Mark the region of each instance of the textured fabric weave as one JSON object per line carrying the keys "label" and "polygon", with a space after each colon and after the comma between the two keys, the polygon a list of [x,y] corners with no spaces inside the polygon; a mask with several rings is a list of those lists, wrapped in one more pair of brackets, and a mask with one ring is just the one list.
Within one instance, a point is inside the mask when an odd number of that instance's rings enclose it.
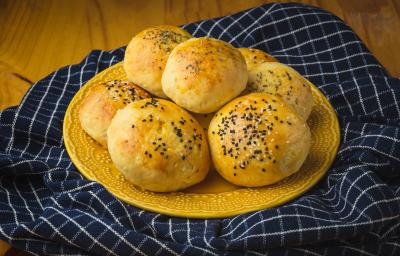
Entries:
{"label": "textured fabric weave", "polygon": [[314,188],[295,200],[283,206],[240,215],[232,218],[207,220],[176,218],[144,211],[117,200],[99,184],[83,178],[71,162],[63,144],[62,127],[65,110],[74,95],[93,75],[124,59],[124,47],[111,51],[92,51],[80,64],[63,67],[32,86],[20,105],[0,112],[0,238],[15,247],[39,255],[270,255],[400,255],[400,81],[390,76],[347,25],[330,13],[316,8],[297,4],[270,4],[221,18],[203,21],[182,26],[195,36],[210,36],[227,41],[238,47],[254,47],[264,50],[294,68],[320,88],[334,107],[339,117],[342,137],[338,155],[330,171]]}

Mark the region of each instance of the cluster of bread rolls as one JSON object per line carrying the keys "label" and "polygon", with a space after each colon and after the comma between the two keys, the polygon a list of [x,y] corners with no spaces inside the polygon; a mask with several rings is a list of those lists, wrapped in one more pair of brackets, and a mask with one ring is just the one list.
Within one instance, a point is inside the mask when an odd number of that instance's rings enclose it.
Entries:
{"label": "cluster of bread rolls", "polygon": [[194,38],[185,30],[172,26],[158,26],[146,29],[134,36],[127,47],[123,66],[129,81],[112,81],[94,86],[83,102],[80,109],[80,121],[83,129],[95,140],[108,149],[113,163],[130,182],[146,190],[164,192],[180,190],[201,182],[207,175],[211,162],[222,177],[234,184],[249,187],[263,186],[277,182],[299,170],[308,155],[311,142],[310,128],[305,124],[313,106],[313,100],[308,81],[292,68],[280,63],[272,56],[258,49],[236,48],[228,43],[208,37]]}

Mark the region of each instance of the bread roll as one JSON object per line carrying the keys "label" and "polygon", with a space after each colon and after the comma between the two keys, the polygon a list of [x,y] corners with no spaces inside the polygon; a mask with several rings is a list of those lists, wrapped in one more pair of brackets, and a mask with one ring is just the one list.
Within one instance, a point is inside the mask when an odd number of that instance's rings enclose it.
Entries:
{"label": "bread roll", "polygon": [[168,59],[162,78],[162,84],[164,93],[176,103],[190,111],[197,113],[210,113],[216,111],[227,102],[238,95],[245,89],[247,81],[247,74],[246,65],[243,57],[237,49],[225,42],[215,39],[205,37],[203,38],[193,38],[177,46],[171,53]]}
{"label": "bread roll", "polygon": [[211,154],[214,165],[218,172],[227,180],[236,185],[251,187],[263,186],[277,182],[299,170],[306,158],[310,149],[311,137],[309,128],[303,119],[286,103],[280,97],[264,93],[253,93],[237,98],[230,102],[217,112],[210,124],[208,135]]}
{"label": "bread roll", "polygon": [[199,123],[203,128],[204,131],[207,131],[209,127],[209,125],[215,113],[201,114],[195,113],[191,113],[191,114]]}
{"label": "bread roll", "polygon": [[266,62],[280,62],[272,56],[261,50],[252,48],[238,48],[239,52],[240,51],[244,58],[247,66],[247,69],[250,70],[252,69],[259,64]]}
{"label": "bread roll", "polygon": [[249,70],[249,75],[248,90],[255,92],[264,92],[271,93],[280,97],[289,104],[299,113],[302,118],[307,119],[313,107],[313,97],[307,80],[304,78],[296,71],[290,67],[281,63],[273,62],[266,62],[258,65]]}
{"label": "bread roll", "polygon": [[118,80],[114,80],[104,83],[95,85],[91,88],[89,93],[83,101],[79,111],[79,117],[82,128],[85,132],[104,147],[107,147],[107,130],[117,110],[122,108],[129,103],[146,98],[151,96],[145,91],[131,82]]}
{"label": "bread roll", "polygon": [[187,40],[192,37],[188,32],[178,27],[164,25],[146,29],[139,33],[131,40],[126,49],[124,63],[124,68],[129,80],[137,84],[151,93],[160,97],[165,97],[161,85],[161,77],[167,60],[170,53],[176,45]]}
{"label": "bread roll", "polygon": [[205,178],[208,172],[210,159],[208,146],[203,129],[200,125],[189,113],[170,101],[152,98],[139,101],[130,104],[116,114],[108,130],[108,147],[111,158],[115,165],[130,182],[144,189],[157,192],[164,192],[180,190],[200,182]]}
{"label": "bread roll", "polygon": [[[215,113],[202,114],[194,113],[191,112],[191,114],[199,123],[202,127],[204,132],[207,134],[209,127],[211,121]],[[209,170],[211,171],[215,170],[214,165],[213,167],[212,161],[210,161],[210,165]]]}

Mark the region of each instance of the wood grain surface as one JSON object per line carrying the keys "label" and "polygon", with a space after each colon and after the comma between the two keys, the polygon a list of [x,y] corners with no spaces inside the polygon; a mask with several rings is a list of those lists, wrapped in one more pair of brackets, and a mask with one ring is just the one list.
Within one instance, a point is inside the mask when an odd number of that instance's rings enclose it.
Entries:
{"label": "wood grain surface", "polygon": [[[128,0],[71,0],[67,1],[53,0],[0,0],[0,110],[10,106],[18,104],[30,85],[53,71],[63,66],[78,62],[92,49],[103,49],[107,50],[126,45],[134,34],[150,25],[167,24],[177,25],[195,21],[229,14],[265,3],[274,2],[288,2],[279,1],[251,0],[247,1],[233,0],[167,0],[163,1],[159,0],[132,1]],[[394,76],[400,77],[400,53],[399,49],[400,41],[400,0],[339,0],[335,1],[313,0],[304,0],[299,2],[321,7],[334,13],[350,25],[377,58],[389,71]],[[10,247],[0,240],[0,255],[4,254]],[[13,249],[8,251],[5,255],[26,255]]]}

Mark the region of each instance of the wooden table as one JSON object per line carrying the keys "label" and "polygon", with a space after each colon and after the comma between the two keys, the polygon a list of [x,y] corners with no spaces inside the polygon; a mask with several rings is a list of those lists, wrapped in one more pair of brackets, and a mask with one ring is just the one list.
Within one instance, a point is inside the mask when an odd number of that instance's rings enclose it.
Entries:
{"label": "wooden table", "polygon": [[[168,24],[177,25],[195,21],[229,14],[265,3],[272,2],[288,2],[284,1],[252,0],[247,1],[233,0],[196,0],[192,1],[176,0],[151,0],[139,1],[120,0],[116,1],[106,0],[70,0],[66,1],[56,0],[0,0],[0,110],[19,103],[22,97],[33,82],[40,79],[56,69],[69,64],[79,62],[91,49],[103,49],[108,50],[127,44],[133,35],[139,31],[149,26],[161,24]],[[327,9],[338,16],[351,26],[372,52],[393,76],[400,77],[400,46],[400,0],[340,0],[336,1],[312,0],[298,1]],[[0,255],[4,254],[9,248],[7,244],[0,241]],[[12,249],[6,255],[26,255]]]}

